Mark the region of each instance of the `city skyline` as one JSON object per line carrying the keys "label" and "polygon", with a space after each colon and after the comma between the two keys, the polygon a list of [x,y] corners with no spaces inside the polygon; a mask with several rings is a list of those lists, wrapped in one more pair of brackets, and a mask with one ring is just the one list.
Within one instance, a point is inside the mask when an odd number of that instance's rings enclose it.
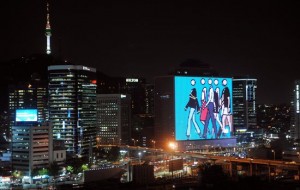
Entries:
{"label": "city skyline", "polygon": [[[81,64],[94,67],[99,71],[112,76],[122,76],[126,75],[143,76],[151,83],[154,76],[164,75],[178,67],[180,63],[190,58],[199,60],[210,65],[224,76],[241,76],[246,75],[258,79],[258,103],[288,103],[292,92],[293,81],[300,77],[297,73],[297,63],[299,59],[299,30],[297,26],[299,14],[296,8],[299,3],[283,2],[279,3],[271,2],[249,3],[241,2],[235,3],[231,2],[221,3],[190,1],[186,2],[160,1],[132,1],[86,2],[65,0],[67,1],[50,1],[50,19],[52,32],[51,45],[53,55],[62,57],[75,64]],[[35,53],[46,53],[46,38],[45,34],[46,18],[46,1],[29,0],[25,2],[5,2],[3,6],[5,9],[2,23],[4,27],[0,49],[0,62]]]}

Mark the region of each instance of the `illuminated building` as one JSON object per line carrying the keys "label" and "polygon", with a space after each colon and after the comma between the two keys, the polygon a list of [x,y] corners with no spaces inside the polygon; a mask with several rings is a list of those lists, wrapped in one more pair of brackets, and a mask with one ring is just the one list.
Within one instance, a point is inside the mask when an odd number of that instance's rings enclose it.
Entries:
{"label": "illuminated building", "polygon": [[117,145],[122,144],[128,144],[131,139],[131,99],[130,95],[120,94],[98,94],[97,97],[97,144],[113,144]]}
{"label": "illuminated building", "polygon": [[21,171],[23,176],[31,176],[33,169],[45,168],[49,167],[49,165],[53,160],[53,148],[52,129],[51,125],[47,124],[41,125],[36,122],[20,122],[12,127],[12,171]]}
{"label": "illuminated building", "polygon": [[49,119],[53,125],[53,133],[54,139],[64,140],[68,153],[80,155],[88,155],[91,146],[95,146],[96,142],[96,89],[97,85],[96,76],[96,69],[80,65],[53,65],[48,67],[49,86],[48,84],[49,92]]}
{"label": "illuminated building", "polygon": [[45,33],[47,40],[46,52],[47,54],[51,54],[51,46],[50,42],[51,44],[50,39],[52,34],[51,33],[50,18],[49,8],[49,4],[47,1],[47,19]]}
{"label": "illuminated building", "polygon": [[150,84],[146,84],[145,78],[135,77],[109,77],[101,73],[97,73],[98,75],[98,88],[97,90],[98,94],[127,94],[131,96],[132,118],[131,132],[132,138],[139,140],[139,143],[143,141],[145,145],[149,144],[153,138],[154,109],[154,86]]}
{"label": "illuminated building", "polygon": [[125,94],[129,94],[131,95],[132,109],[132,113],[135,114],[144,114],[146,110],[145,101],[145,79],[141,78],[122,78],[120,85],[121,89],[120,88],[120,92]]}
{"label": "illuminated building", "polygon": [[291,134],[291,138],[296,139],[300,139],[300,99],[299,95],[300,85],[300,80],[295,80],[293,89],[294,88],[292,97],[291,108],[291,128],[290,130]]}
{"label": "illuminated building", "polygon": [[46,85],[36,81],[31,81],[30,83],[26,83],[18,85],[10,85],[9,88],[9,107],[10,125],[10,129],[15,123],[15,113],[16,109],[25,109],[34,108],[38,110],[38,122],[43,122],[47,121],[49,117],[48,113],[47,96],[47,89]]}
{"label": "illuminated building", "polygon": [[[175,112],[175,103],[176,105],[174,90],[175,92],[175,77],[191,77],[193,76],[197,78],[200,77],[212,77],[219,76],[218,72],[216,71],[207,64],[200,62],[202,61],[192,59],[188,59],[180,64],[179,68],[175,69],[175,71],[171,72],[170,75],[157,77],[155,78],[154,91],[154,113],[155,117],[154,130],[154,135],[158,148],[159,146],[167,148],[168,141],[175,141],[175,120],[178,116]],[[212,145],[216,142],[218,143],[219,141],[212,141],[204,140],[198,141],[199,139],[195,140],[197,141],[191,140],[187,141],[177,141],[179,148],[187,150],[187,146],[200,149],[204,144]],[[185,101],[189,99],[185,98],[180,101]],[[198,116],[197,118],[197,122],[200,122]],[[226,144],[235,144],[230,142]],[[188,126],[183,126],[184,129]],[[197,84],[201,81],[197,81]],[[199,93],[201,96],[201,90]],[[181,109],[184,110],[184,107]]]}
{"label": "illuminated building", "polygon": [[234,109],[233,113],[234,117],[234,126],[236,134],[243,132],[250,128],[256,128],[257,124],[256,102],[256,97],[257,79],[249,78],[234,78],[233,81],[233,103]]}
{"label": "illuminated building", "polygon": [[[131,96],[131,100],[132,114],[145,114],[152,110],[150,109],[151,103],[148,95],[148,98],[146,94],[151,95],[151,87],[146,85],[145,79],[143,78],[131,77],[132,78],[126,77],[128,78],[122,77],[109,77],[104,75],[100,73],[98,73],[98,81],[99,86],[98,90],[98,94],[116,94],[120,93],[124,94],[128,94]],[[147,106],[149,107],[146,107],[146,102],[148,102]]]}
{"label": "illuminated building", "polygon": [[[167,148],[167,144],[171,141],[176,141],[180,150],[201,149],[207,146],[233,147],[236,143],[236,139],[233,135],[232,116],[233,105],[232,104],[232,79],[230,78],[207,76],[184,76],[173,76],[157,77],[155,80],[155,128],[154,132],[156,140],[158,146]],[[220,102],[217,111],[214,110],[215,103]],[[206,112],[204,111],[204,107],[207,107]]]}

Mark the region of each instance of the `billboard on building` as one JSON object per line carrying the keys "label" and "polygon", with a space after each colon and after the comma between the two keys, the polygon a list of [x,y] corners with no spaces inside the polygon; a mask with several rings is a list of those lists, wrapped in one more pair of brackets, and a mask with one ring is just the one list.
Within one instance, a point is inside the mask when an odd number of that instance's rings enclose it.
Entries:
{"label": "billboard on building", "polygon": [[17,122],[36,122],[37,120],[37,109],[17,109],[16,112],[16,118],[15,118]]}
{"label": "billboard on building", "polygon": [[193,140],[210,139],[229,138],[233,135],[232,108],[232,78],[207,77],[175,76],[175,90],[175,140]]}

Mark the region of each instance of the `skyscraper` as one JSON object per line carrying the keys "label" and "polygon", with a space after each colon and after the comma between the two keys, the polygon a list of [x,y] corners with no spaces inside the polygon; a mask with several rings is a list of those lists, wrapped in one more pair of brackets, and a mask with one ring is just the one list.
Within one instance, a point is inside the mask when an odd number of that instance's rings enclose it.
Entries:
{"label": "skyscraper", "polygon": [[116,145],[121,144],[129,144],[131,137],[131,99],[130,95],[120,94],[98,94],[97,97],[97,144],[114,144]]}
{"label": "skyscraper", "polygon": [[15,113],[16,109],[33,109],[31,108],[37,109],[38,113],[38,122],[43,122],[47,121],[49,117],[48,112],[48,107],[47,102],[48,104],[47,95],[47,86],[39,81],[36,81],[32,80],[32,81],[25,83],[17,85],[10,85],[9,88],[9,109],[10,125],[10,129],[15,123]]}
{"label": "skyscraper", "polygon": [[242,132],[248,129],[249,128],[254,128],[257,126],[256,105],[256,97],[257,79],[251,78],[247,78],[237,77],[233,79],[233,102],[234,110],[233,114],[234,118],[234,124],[235,132],[237,133]]}
{"label": "skyscraper", "polygon": [[80,155],[87,155],[91,145],[94,146],[96,142],[96,89],[97,85],[96,76],[96,69],[80,65],[54,65],[48,67],[49,86],[48,84],[49,92],[49,119],[53,124],[53,133],[54,139],[59,139],[64,140],[68,153]]}
{"label": "skyscraper", "polygon": [[294,83],[294,88],[292,96],[291,107],[291,130],[290,128],[291,134],[291,138],[295,139],[299,139],[300,137],[300,99],[299,95],[300,87],[300,80],[296,80]]}
{"label": "skyscraper", "polygon": [[131,99],[132,118],[131,127],[131,137],[141,142],[146,138],[144,134],[147,133],[147,140],[153,139],[151,134],[153,134],[153,130],[154,116],[153,118],[154,110],[154,85],[146,84],[146,80],[144,78],[136,77],[109,77],[101,73],[98,73],[98,94],[123,94],[130,95]]}
{"label": "skyscraper", "polygon": [[176,68],[170,75],[157,77],[155,78],[154,91],[154,111],[155,119],[154,134],[157,146],[166,147],[166,142],[175,140],[175,114],[174,110],[175,108],[174,104],[175,100],[174,95],[174,77],[177,76],[218,76],[218,72],[216,71],[207,64],[200,62],[202,61],[192,59],[188,59],[180,64],[179,68]]}

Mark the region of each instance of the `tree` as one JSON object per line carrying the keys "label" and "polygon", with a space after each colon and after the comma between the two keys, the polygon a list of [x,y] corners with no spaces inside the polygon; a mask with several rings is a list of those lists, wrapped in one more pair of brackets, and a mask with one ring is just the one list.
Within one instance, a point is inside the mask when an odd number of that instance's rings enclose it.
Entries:
{"label": "tree", "polygon": [[48,169],[44,168],[43,168],[39,170],[38,169],[38,173],[40,176],[44,175],[48,175],[49,173]]}
{"label": "tree", "polygon": [[71,166],[67,166],[66,170],[71,173],[75,172],[74,171],[74,168]]}
{"label": "tree", "polygon": [[89,169],[87,164],[83,164],[81,167],[82,171],[85,171]]}
{"label": "tree", "polygon": [[13,177],[17,178],[17,179],[22,177],[22,172],[18,170],[16,170],[12,173]]}

